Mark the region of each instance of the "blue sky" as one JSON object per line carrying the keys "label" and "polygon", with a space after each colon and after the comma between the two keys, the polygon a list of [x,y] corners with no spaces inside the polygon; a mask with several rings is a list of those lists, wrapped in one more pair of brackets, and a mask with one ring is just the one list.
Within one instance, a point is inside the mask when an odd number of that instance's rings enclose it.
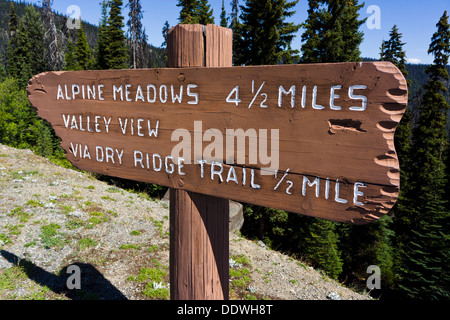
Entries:
{"label": "blue sky", "polygon": [[[387,40],[391,29],[396,24],[403,35],[403,41],[407,43],[404,47],[409,61],[417,63],[432,63],[433,57],[427,54],[431,38],[436,29],[436,24],[446,9],[450,12],[450,0],[365,0],[365,6],[360,13],[362,18],[369,17],[369,23],[379,22],[379,25],[373,24],[365,24],[361,29],[366,37],[360,49],[363,57],[378,58],[382,40]],[[166,20],[172,27],[178,23],[179,9],[176,5],[178,0],[143,0],[142,4],[144,12],[144,22],[150,43],[159,47],[163,41],[161,31]],[[68,16],[68,8],[72,5],[77,5],[80,9],[82,19],[97,25],[100,17],[100,0],[54,0],[53,9]],[[308,0],[300,0],[295,7],[296,13],[290,20],[300,23],[304,22],[307,16]],[[219,25],[222,0],[208,0],[214,10],[215,22]],[[300,30],[293,44],[293,48],[300,49],[301,45],[301,36],[302,30]],[[225,0],[225,7],[228,15],[231,11],[230,0]],[[370,9],[379,8],[379,16],[374,10],[367,11],[372,6],[377,6]],[[28,0],[33,3],[40,4],[42,0]],[[244,0],[240,0],[240,4],[244,4]],[[125,16],[128,10],[124,9]],[[129,1],[124,0],[124,4]]]}

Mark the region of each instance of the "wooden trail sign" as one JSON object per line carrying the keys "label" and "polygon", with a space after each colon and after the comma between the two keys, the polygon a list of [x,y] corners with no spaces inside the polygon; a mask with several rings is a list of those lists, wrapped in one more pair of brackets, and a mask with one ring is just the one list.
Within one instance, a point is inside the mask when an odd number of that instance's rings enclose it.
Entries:
{"label": "wooden trail sign", "polygon": [[341,222],[360,224],[371,222],[389,212],[397,201],[400,184],[399,164],[394,145],[394,133],[407,107],[407,84],[401,72],[390,62],[349,63],[239,67],[155,69],[105,71],[49,72],[38,75],[31,80],[28,88],[29,100],[40,116],[50,122],[59,137],[69,160],[82,170],[160,185]]}

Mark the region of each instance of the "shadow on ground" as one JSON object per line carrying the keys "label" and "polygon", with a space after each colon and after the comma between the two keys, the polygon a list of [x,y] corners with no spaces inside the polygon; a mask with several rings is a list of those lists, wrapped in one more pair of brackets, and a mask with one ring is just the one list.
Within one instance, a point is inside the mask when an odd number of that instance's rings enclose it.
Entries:
{"label": "shadow on ground", "polygon": [[[127,298],[114,286],[93,266],[89,264],[75,263],[62,269],[58,275],[53,274],[27,260],[21,259],[15,255],[6,251],[0,250],[0,255],[9,262],[15,265],[23,268],[29,278],[41,286],[45,286],[55,293],[63,295],[72,300],[127,300]],[[67,285],[69,278],[73,275],[73,271],[68,273],[68,268],[72,266],[77,266],[81,272],[80,282],[81,284],[81,289],[69,290]],[[71,280],[69,283],[73,283]]]}

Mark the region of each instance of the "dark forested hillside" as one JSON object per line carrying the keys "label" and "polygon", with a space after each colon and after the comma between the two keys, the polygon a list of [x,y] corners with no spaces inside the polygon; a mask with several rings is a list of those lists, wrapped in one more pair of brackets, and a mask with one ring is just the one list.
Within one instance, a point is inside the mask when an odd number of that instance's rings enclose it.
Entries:
{"label": "dark forested hillside", "polygon": [[[428,65],[422,64],[407,64],[408,78],[411,82],[410,83],[409,90],[410,96],[409,107],[414,111],[417,107],[420,103],[424,92],[423,88],[427,81],[428,77],[425,71]],[[445,93],[447,101],[450,101],[450,81],[446,81],[446,86],[449,90]],[[450,130],[450,111],[448,114],[448,122],[447,129]],[[450,66],[447,66],[448,71],[450,72]],[[413,115],[417,115],[414,113],[413,111]]]}
{"label": "dark forested hillside", "polygon": [[[8,15],[11,2],[14,2],[16,13],[21,18],[25,12],[25,8],[31,4],[28,2],[20,1],[22,2],[0,0],[0,64],[4,58],[6,47],[8,40],[8,23],[9,19]],[[149,45],[147,47],[147,54],[149,57],[149,63],[148,67],[161,67],[165,66],[164,50],[160,48]],[[82,25],[90,47],[93,51],[97,43],[98,33],[98,26],[87,22],[83,21]],[[69,33],[72,40],[76,39],[77,30],[68,30],[66,24],[68,16],[55,12],[55,22],[57,29],[61,30],[69,39]],[[43,10],[40,6],[35,6],[36,10],[43,16]]]}
{"label": "dark forested hillside", "polygon": [[[5,53],[5,48],[7,44],[8,40],[8,23],[9,19],[8,14],[10,9],[10,5],[12,1],[7,1],[1,0],[0,3],[0,53]],[[91,24],[87,22],[83,22],[83,27],[89,44],[91,48],[94,48],[97,40],[97,26]],[[68,37],[69,31],[66,26],[67,16],[57,13],[55,15],[55,23],[57,28],[63,31]],[[25,12],[25,8],[31,4],[27,2],[14,2],[16,13],[18,17],[22,17]],[[43,16],[43,9],[38,6],[34,6],[39,13]],[[70,31],[71,36],[75,36],[76,30]]]}

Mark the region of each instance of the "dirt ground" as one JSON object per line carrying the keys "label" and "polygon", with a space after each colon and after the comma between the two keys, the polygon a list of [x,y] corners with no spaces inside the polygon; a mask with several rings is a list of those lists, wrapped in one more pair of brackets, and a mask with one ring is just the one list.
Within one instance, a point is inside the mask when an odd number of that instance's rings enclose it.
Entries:
{"label": "dirt ground", "polygon": [[[169,299],[169,209],[167,204],[142,194],[121,189],[98,180],[89,174],[63,168],[53,164],[27,150],[18,150],[0,145],[0,300],[33,299],[53,300],[84,299],[117,300],[150,300]],[[271,250],[261,244],[247,240],[236,233],[230,233],[230,300],[272,299],[284,300],[370,300],[370,296],[357,293],[343,286],[303,263],[290,257]],[[76,265],[81,271],[81,290],[69,290],[67,285],[71,278],[67,267]]]}

